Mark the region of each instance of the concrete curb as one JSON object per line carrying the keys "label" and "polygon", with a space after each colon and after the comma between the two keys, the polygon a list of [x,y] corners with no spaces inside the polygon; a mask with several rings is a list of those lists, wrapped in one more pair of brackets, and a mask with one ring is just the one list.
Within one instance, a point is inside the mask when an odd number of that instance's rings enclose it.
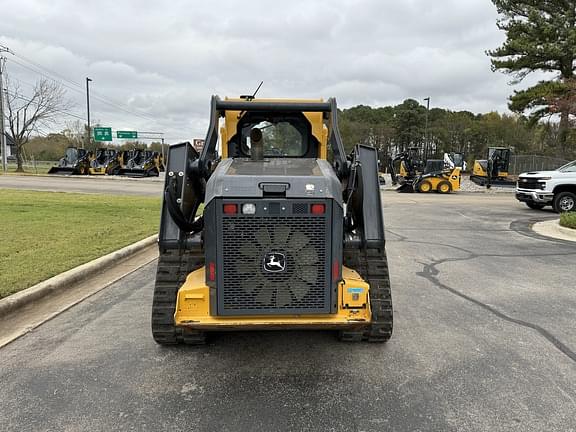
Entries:
{"label": "concrete curb", "polygon": [[576,242],[576,230],[569,228],[563,227],[559,225],[559,219],[554,219],[541,222],[538,222],[532,225],[532,230],[541,235],[554,238],[563,240]]}
{"label": "concrete curb", "polygon": [[52,293],[72,288],[76,283],[97,273],[104,267],[113,264],[117,264],[119,261],[129,257],[134,254],[157,242],[157,235],[153,235],[109,254],[62,273],[31,287],[0,300],[0,317],[4,316],[12,312],[44,297]]}

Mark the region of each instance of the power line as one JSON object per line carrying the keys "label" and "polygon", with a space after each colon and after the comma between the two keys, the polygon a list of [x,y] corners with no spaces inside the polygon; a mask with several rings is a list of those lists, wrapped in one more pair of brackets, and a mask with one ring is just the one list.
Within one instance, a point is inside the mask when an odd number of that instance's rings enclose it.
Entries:
{"label": "power line", "polygon": [[69,89],[77,92],[82,94],[84,92],[81,90],[64,83],[49,76],[45,74],[38,70],[21,63],[14,59],[8,59],[12,62],[34,73],[38,74],[51,81],[60,84],[65,87]]}
{"label": "power line", "polygon": [[[38,70],[21,63],[14,59],[9,60],[32,72],[36,73],[53,82],[60,84],[65,87],[80,94],[84,95],[84,90],[74,87],[47,75]],[[96,93],[92,91],[91,94],[96,94],[92,97],[105,104],[125,112],[134,116],[140,117],[145,120],[150,120],[155,121],[157,120],[151,117],[146,117],[137,113],[131,111],[113,103],[108,101]]]}
{"label": "power line", "polygon": [[[62,114],[64,114],[84,121],[85,117],[79,114],[70,112],[71,111],[63,110],[55,110],[55,112]],[[9,91],[6,91],[6,93],[14,98],[22,100],[26,102],[33,102],[33,99],[29,99],[20,95],[18,95]]]}
{"label": "power line", "polygon": [[33,65],[39,69],[42,69],[46,71],[54,76],[59,77],[60,79],[65,81],[71,83],[71,84],[81,88],[82,86],[78,83],[73,81],[54,71],[31,60],[20,54],[12,53],[14,56],[18,57],[27,62]]}
{"label": "power line", "polygon": [[[22,55],[17,54],[6,48],[1,46],[5,52],[10,53],[14,57],[5,60],[11,61],[15,64],[35,74],[37,74],[47,79],[79,94],[84,95],[84,89],[82,85],[40,64],[33,61]],[[96,92],[92,91],[91,96],[101,103],[128,114],[148,121],[158,122],[157,118],[124,104],[118,103]],[[84,121],[84,116],[65,110],[59,110],[58,113]],[[140,132],[143,134],[152,134],[160,136],[165,134],[158,132]],[[17,80],[33,88],[37,86],[25,81]],[[100,123],[106,123],[96,111],[96,117],[98,117]],[[22,96],[18,96],[20,99],[25,100]]]}
{"label": "power line", "polygon": [[[7,149],[6,140],[4,132],[4,112],[3,89],[3,72],[5,61],[5,57],[0,56],[0,150],[2,154],[2,164],[3,172],[7,172]],[[5,46],[0,45],[0,53],[9,51]]]}
{"label": "power line", "polygon": [[[11,54],[33,65],[35,69],[25,65],[11,58],[12,61],[29,70],[39,74],[53,81],[58,81],[42,72],[42,70],[72,85],[73,87],[60,81],[61,84],[72,90],[83,94],[84,90],[82,85],[67,78],[47,68],[32,61],[21,55],[10,52]],[[130,107],[126,105],[123,105],[114,101],[109,98],[108,99],[96,92],[92,91],[93,97],[110,106],[146,120],[157,121],[157,119],[147,114],[139,112],[134,112],[135,108]]]}

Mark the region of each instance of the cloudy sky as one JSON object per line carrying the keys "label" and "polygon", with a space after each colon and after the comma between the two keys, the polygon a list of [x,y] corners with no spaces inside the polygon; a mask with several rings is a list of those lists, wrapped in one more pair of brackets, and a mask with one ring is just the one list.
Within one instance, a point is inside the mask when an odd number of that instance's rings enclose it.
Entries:
{"label": "cloudy sky", "polygon": [[20,80],[25,91],[39,77],[37,65],[42,73],[66,80],[67,95],[76,102],[72,114],[85,117],[84,79],[92,78],[92,118],[116,129],[162,131],[169,142],[205,136],[210,95],[233,96],[249,93],[263,80],[261,97],[336,97],[340,107],[368,104],[374,106],[397,104],[407,98],[422,99],[430,95],[432,106],[476,112],[506,111],[510,77],[492,72],[485,51],[503,43],[504,36],[496,27],[497,14],[491,0],[293,0],[286,2],[255,0],[243,1],[221,0],[217,2],[174,0],[167,2],[145,0],[85,1],[61,0],[0,0],[3,17],[0,27],[0,43],[10,48],[17,56],[8,54],[7,70],[13,80]]}

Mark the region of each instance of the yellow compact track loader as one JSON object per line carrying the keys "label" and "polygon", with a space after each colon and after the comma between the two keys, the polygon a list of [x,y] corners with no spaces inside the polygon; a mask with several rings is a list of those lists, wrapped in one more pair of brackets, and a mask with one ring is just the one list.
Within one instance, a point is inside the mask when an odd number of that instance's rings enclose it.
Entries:
{"label": "yellow compact track loader", "polygon": [[93,153],[81,148],[73,147],[68,147],[65,152],[65,156],[59,160],[58,165],[50,168],[47,174],[59,174],[68,175],[72,174],[85,175],[89,174],[89,170],[90,164],[93,158]]}
{"label": "yellow compact track loader", "polygon": [[137,149],[126,151],[123,154],[124,165],[118,172],[118,174],[133,177],[140,177],[159,176],[159,173],[164,171],[163,161],[161,155],[156,151]]}
{"label": "yellow compact track loader", "polygon": [[152,309],[152,335],[159,344],[203,344],[207,332],[228,330],[337,329],[343,341],[386,342],[392,335],[393,316],[378,173],[378,153],[373,147],[358,144],[347,157],[338,128],[336,100],[276,100],[247,97],[223,100],[212,96],[210,121],[204,148],[199,154],[190,143],[171,145],[168,154],[159,239],[159,257]]}
{"label": "yellow compact track loader", "polygon": [[89,173],[92,175],[113,175],[117,174],[121,168],[121,153],[114,149],[98,148],[96,152],[94,159],[91,160],[90,164]]}

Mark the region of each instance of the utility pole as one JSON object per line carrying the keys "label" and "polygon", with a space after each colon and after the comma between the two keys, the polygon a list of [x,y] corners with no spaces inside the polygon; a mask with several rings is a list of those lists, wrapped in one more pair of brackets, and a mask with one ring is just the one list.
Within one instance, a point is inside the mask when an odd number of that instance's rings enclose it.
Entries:
{"label": "utility pole", "polygon": [[87,112],[87,132],[86,147],[90,148],[91,132],[90,109],[89,88],[89,83],[93,80],[87,77],[86,78],[86,90]]}
{"label": "utility pole", "polygon": [[427,107],[425,121],[425,139],[424,158],[427,159],[428,157],[428,149],[429,145],[428,140],[428,121],[429,115],[430,101],[430,97],[428,97],[423,100],[427,102]]}
{"label": "utility pole", "polygon": [[[5,133],[4,118],[4,92],[3,75],[3,71],[6,59],[6,58],[0,55],[0,149],[2,156],[2,168],[4,173],[8,172],[7,171],[7,149]],[[0,45],[0,52],[10,52],[8,48]]]}

